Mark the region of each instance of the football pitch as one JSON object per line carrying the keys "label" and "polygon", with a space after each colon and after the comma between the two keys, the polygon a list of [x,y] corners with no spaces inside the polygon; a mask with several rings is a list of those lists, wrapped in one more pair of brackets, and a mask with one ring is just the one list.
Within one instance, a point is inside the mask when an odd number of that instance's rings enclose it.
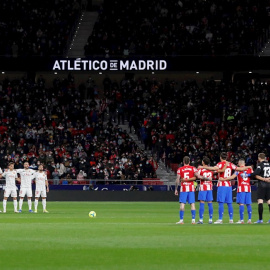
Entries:
{"label": "football pitch", "polygon": [[[1,241],[0,265],[1,269],[110,269],[120,270],[133,269],[139,270],[146,269],[237,269],[269,269],[270,224],[227,224],[228,220],[227,206],[225,206],[225,224],[219,225],[209,224],[197,225],[191,225],[190,207],[187,206],[184,225],[176,225],[175,222],[179,220],[178,209],[178,202],[47,202],[47,210],[51,212],[47,214],[41,212],[41,203],[37,214],[27,213],[27,202],[23,206],[23,213],[19,214],[12,213],[13,205],[9,200],[6,214],[0,213]],[[253,203],[253,221],[258,220],[257,205]],[[234,221],[239,220],[238,206],[234,203]],[[97,212],[97,218],[89,218],[88,214],[91,209]],[[265,204],[264,209],[265,222],[269,219],[269,212]],[[217,220],[217,203],[214,203],[214,220]],[[205,223],[208,219],[208,209],[206,205]],[[245,208],[245,220],[247,220],[247,214]],[[198,204],[196,221],[198,214]]]}

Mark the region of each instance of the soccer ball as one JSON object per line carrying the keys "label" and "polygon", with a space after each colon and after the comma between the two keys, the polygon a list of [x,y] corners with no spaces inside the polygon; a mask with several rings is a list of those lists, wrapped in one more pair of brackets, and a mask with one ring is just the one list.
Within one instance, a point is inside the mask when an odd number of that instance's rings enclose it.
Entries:
{"label": "soccer ball", "polygon": [[91,218],[95,218],[96,216],[96,212],[94,211],[90,211],[89,214],[90,219]]}

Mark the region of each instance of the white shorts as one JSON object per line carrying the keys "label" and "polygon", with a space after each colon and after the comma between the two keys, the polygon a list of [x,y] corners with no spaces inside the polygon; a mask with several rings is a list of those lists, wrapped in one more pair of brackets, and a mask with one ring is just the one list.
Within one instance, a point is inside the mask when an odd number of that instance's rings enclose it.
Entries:
{"label": "white shorts", "polygon": [[8,198],[10,196],[14,198],[16,197],[17,199],[17,190],[16,189],[12,189],[6,188],[4,192],[4,197]]}
{"label": "white shorts", "polygon": [[19,197],[20,197],[24,198],[26,194],[27,197],[32,197],[32,188],[21,188],[19,192]]}
{"label": "white shorts", "polygon": [[37,198],[41,197],[40,196],[45,198],[46,196],[47,198],[47,194],[46,190],[36,190],[35,193],[35,197]]}

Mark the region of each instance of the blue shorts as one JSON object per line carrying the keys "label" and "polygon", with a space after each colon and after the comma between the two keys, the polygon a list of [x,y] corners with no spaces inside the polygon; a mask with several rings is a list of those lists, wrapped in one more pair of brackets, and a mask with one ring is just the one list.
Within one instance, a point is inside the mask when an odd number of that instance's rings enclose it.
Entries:
{"label": "blue shorts", "polygon": [[252,204],[251,193],[252,192],[241,192],[237,193],[236,203],[237,202],[239,204]]}
{"label": "blue shorts", "polygon": [[232,192],[232,187],[220,186],[222,187],[218,187],[217,192],[217,202],[226,203],[233,203]]}
{"label": "blue shorts", "polygon": [[187,204],[186,203],[188,202],[189,204],[194,203],[195,203],[195,192],[180,192],[179,201],[181,203]]}
{"label": "blue shorts", "polygon": [[208,202],[213,201],[213,194],[212,190],[207,190],[209,191],[199,191],[198,198],[199,202],[200,201]]}

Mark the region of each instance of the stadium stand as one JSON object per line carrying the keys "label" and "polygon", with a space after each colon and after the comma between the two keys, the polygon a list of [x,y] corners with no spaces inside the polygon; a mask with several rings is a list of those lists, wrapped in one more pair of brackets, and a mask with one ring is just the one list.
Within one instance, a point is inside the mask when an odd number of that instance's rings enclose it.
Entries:
{"label": "stadium stand", "polygon": [[[255,165],[258,151],[270,154],[270,126],[268,121],[266,126],[264,120],[269,118],[269,84],[258,81],[252,83],[248,81],[237,83],[217,83],[213,80],[204,81],[200,86],[194,81],[179,82],[166,80],[162,82],[155,78],[145,78],[134,80],[111,81],[107,76],[104,81],[104,98],[99,98],[95,89],[94,81],[87,81],[85,86],[75,87],[74,77],[70,74],[65,80],[55,79],[52,88],[46,88],[45,81],[41,75],[35,84],[25,79],[11,81],[6,78],[0,85],[0,167],[5,168],[10,160],[15,161],[15,168],[22,168],[24,160],[29,160],[32,169],[36,169],[39,163],[46,163],[49,177],[56,184],[62,183],[67,184],[85,183],[86,179],[99,180],[104,183],[108,179],[112,179],[111,183],[123,183],[127,180],[144,181],[157,178],[156,171],[159,162],[164,162],[168,168],[176,171],[184,155],[190,156],[192,165],[200,165],[203,156],[207,155],[213,164],[218,163],[220,151],[227,151],[231,162],[236,163],[240,157],[244,157],[247,165]],[[144,145],[144,149],[139,149],[128,133],[134,131]],[[120,126],[122,122],[129,123],[130,132],[123,130]],[[145,154],[151,152],[152,157]]]}
{"label": "stadium stand", "polygon": [[175,171],[185,155],[190,156],[192,165],[196,166],[200,164],[203,156],[207,155],[213,163],[218,163],[220,151],[227,151],[232,162],[237,162],[240,157],[245,157],[247,165],[255,165],[257,158],[257,153],[262,151],[270,155],[270,127],[269,122],[265,123],[265,119],[269,119],[269,84],[258,81],[252,82],[248,80],[240,83],[217,83],[213,80],[204,81],[200,87],[195,81],[189,81],[179,82],[166,80],[162,82],[155,78],[146,78],[137,80],[122,80],[118,87],[114,85],[105,93],[110,101],[114,98],[117,102],[109,104],[110,115],[115,115],[120,103],[124,105],[124,118],[129,119],[130,133],[134,130],[145,146],[145,150],[151,150],[153,155],[157,157],[157,161],[162,160]]}
{"label": "stadium stand", "polygon": [[117,1],[107,1],[100,10],[99,14],[99,18],[92,33],[89,37],[85,49],[85,56],[100,55],[108,57],[113,56],[152,55],[150,56],[201,55],[217,55],[254,54],[258,52],[266,42],[269,37],[269,1],[246,1],[240,0],[202,1],[198,0],[192,1],[185,0],[177,1],[151,0],[138,2],[134,0],[128,2],[119,0]]}
{"label": "stadium stand", "polygon": [[[192,165],[199,165],[204,154],[209,156],[213,164],[217,162],[221,151],[228,151],[231,162],[236,162],[241,157],[245,157],[247,165],[255,165],[257,153],[263,150],[269,157],[270,151],[270,123],[263,120],[269,119],[269,84],[257,80],[253,82],[247,80],[240,83],[205,81],[201,86],[194,81],[179,82],[171,80],[162,81],[157,78],[124,79],[120,82],[106,77],[103,83],[104,93],[100,97],[94,82],[90,77],[85,85],[76,86],[74,77],[70,74],[65,80],[55,79],[52,88],[46,87],[45,80],[41,77],[34,83],[29,79],[13,80],[5,79],[0,85],[0,167],[5,167],[9,161],[14,160],[16,168],[21,168],[24,160],[29,160],[32,169],[36,169],[39,163],[46,163],[49,176],[55,184],[85,183],[86,179],[104,180],[113,179],[116,184],[126,180],[145,181],[157,178],[156,171],[158,162],[163,162],[175,172],[184,155],[190,155]],[[99,11],[99,18],[85,48],[85,56],[143,56],[214,55],[254,54],[261,48],[269,36],[269,1],[244,0],[196,1],[181,0],[173,2],[161,0],[135,1],[119,1],[106,1]],[[4,1],[0,13],[0,55],[13,57],[52,56],[63,55],[70,36],[81,12],[81,3],[76,0],[51,0],[44,3],[33,1]],[[140,150],[128,133],[119,126],[129,123],[129,132],[135,132],[145,148]],[[151,152],[152,158],[146,155],[147,151]]]}
{"label": "stadium stand", "polygon": [[[143,180],[143,178],[156,178],[153,160],[149,160],[130,138],[127,132],[122,130],[118,125],[103,121],[105,107],[102,104],[103,100],[99,100],[95,94],[89,94],[90,99],[85,99],[85,89],[81,86],[76,88],[73,76],[70,74],[65,80],[55,79],[52,88],[45,88],[45,80],[41,76],[35,84],[25,79],[11,81],[6,78],[0,85],[0,168],[6,168],[8,162],[15,161],[15,168],[23,168],[23,161],[29,161],[31,169],[37,169],[38,164],[43,163],[47,165],[48,178],[52,180],[54,184],[63,183],[86,183],[84,179],[115,179],[115,183],[124,183],[124,180]],[[75,101],[70,104],[70,100]]]}
{"label": "stadium stand", "polygon": [[78,1],[68,0],[65,1],[61,0],[37,1],[31,0],[27,1],[19,0],[18,1],[12,0],[1,0],[0,21],[0,55],[12,57],[16,57],[21,56],[25,57],[34,56],[48,56],[63,55],[68,40],[73,31],[81,11],[81,6]]}

